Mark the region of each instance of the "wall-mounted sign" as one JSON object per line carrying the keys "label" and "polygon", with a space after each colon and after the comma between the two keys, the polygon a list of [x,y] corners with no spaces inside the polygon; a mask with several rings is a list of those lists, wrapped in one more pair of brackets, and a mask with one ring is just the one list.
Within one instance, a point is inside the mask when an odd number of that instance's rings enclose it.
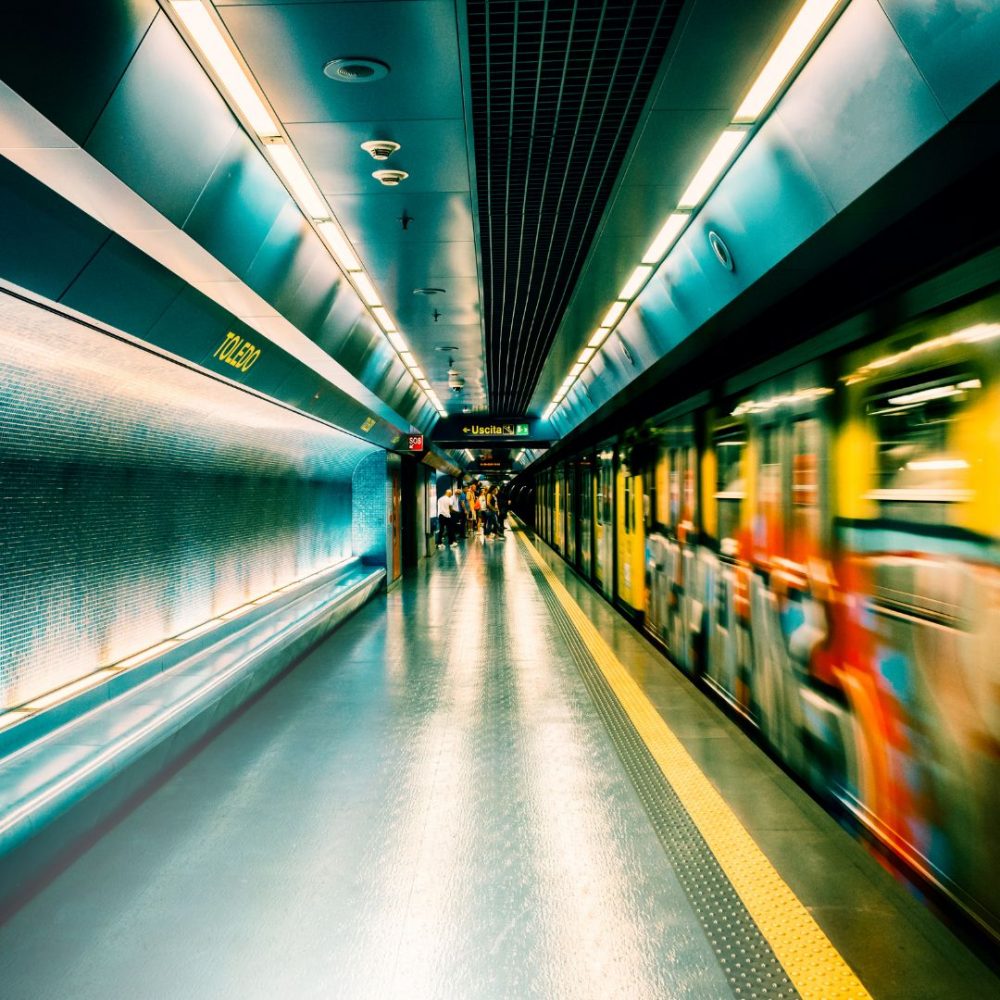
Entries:
{"label": "wall-mounted sign", "polygon": [[372,417],[368,417],[361,425],[361,430],[366,433],[370,431],[377,423],[376,419]]}
{"label": "wall-mounted sign", "polygon": [[424,451],[424,435],[408,435],[408,450],[413,451]]}
{"label": "wall-mounted sign", "polygon": [[213,354],[214,357],[243,372],[247,372],[259,358],[262,350],[233,332],[229,331],[222,342]]}

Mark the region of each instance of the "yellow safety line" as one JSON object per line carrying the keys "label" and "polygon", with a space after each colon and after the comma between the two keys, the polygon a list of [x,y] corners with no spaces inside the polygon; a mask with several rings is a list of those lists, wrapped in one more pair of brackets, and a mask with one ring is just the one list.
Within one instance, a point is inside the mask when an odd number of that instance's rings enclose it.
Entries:
{"label": "yellow safety line", "polygon": [[516,533],[545,577],[652,756],[684,806],[800,995],[807,1000],[832,1000],[836,998],[869,998],[867,991],[804,906],[774,868],[743,825],[684,748],[631,675],[523,532]]}

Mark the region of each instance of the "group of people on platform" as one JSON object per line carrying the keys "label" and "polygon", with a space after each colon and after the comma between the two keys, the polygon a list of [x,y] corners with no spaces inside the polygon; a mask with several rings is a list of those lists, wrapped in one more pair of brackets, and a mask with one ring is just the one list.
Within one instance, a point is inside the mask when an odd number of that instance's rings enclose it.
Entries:
{"label": "group of people on platform", "polygon": [[465,487],[458,486],[454,489],[448,489],[438,498],[438,510],[437,547],[442,550],[447,545],[457,547],[460,539],[481,534],[485,542],[505,537],[504,528],[507,511],[507,499],[497,486],[491,486],[481,481],[473,481]]}

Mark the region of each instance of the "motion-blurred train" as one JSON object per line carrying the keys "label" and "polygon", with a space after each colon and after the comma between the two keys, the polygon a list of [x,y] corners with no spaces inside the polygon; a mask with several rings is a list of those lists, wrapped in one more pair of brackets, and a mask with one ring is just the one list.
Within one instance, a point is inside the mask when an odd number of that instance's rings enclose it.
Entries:
{"label": "motion-blurred train", "polygon": [[676,406],[659,418],[537,473],[535,529],[587,579],[641,622],[681,669],[697,677],[750,723],[779,757],[811,788],[947,892],[996,935],[1000,929],[1000,291],[876,334],[864,346],[840,350],[744,390]]}

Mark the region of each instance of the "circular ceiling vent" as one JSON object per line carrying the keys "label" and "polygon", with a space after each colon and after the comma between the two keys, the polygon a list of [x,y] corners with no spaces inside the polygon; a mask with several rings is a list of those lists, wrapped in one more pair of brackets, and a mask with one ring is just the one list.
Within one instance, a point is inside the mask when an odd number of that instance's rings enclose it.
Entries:
{"label": "circular ceiling vent", "polygon": [[409,175],[406,171],[394,169],[381,169],[373,172],[372,176],[385,186],[397,186],[402,181],[406,179]]}
{"label": "circular ceiling vent", "polygon": [[382,79],[388,75],[390,68],[387,64],[378,60],[366,57],[343,57],[331,60],[324,65],[323,71],[324,75],[333,80],[346,83],[369,83]]}
{"label": "circular ceiling vent", "polygon": [[439,287],[421,287],[413,289],[413,294],[421,296],[431,296],[445,293],[446,289]]}
{"label": "circular ceiling vent", "polygon": [[457,353],[458,349],[457,347],[445,344],[440,344],[435,346],[434,350],[442,352]]}

